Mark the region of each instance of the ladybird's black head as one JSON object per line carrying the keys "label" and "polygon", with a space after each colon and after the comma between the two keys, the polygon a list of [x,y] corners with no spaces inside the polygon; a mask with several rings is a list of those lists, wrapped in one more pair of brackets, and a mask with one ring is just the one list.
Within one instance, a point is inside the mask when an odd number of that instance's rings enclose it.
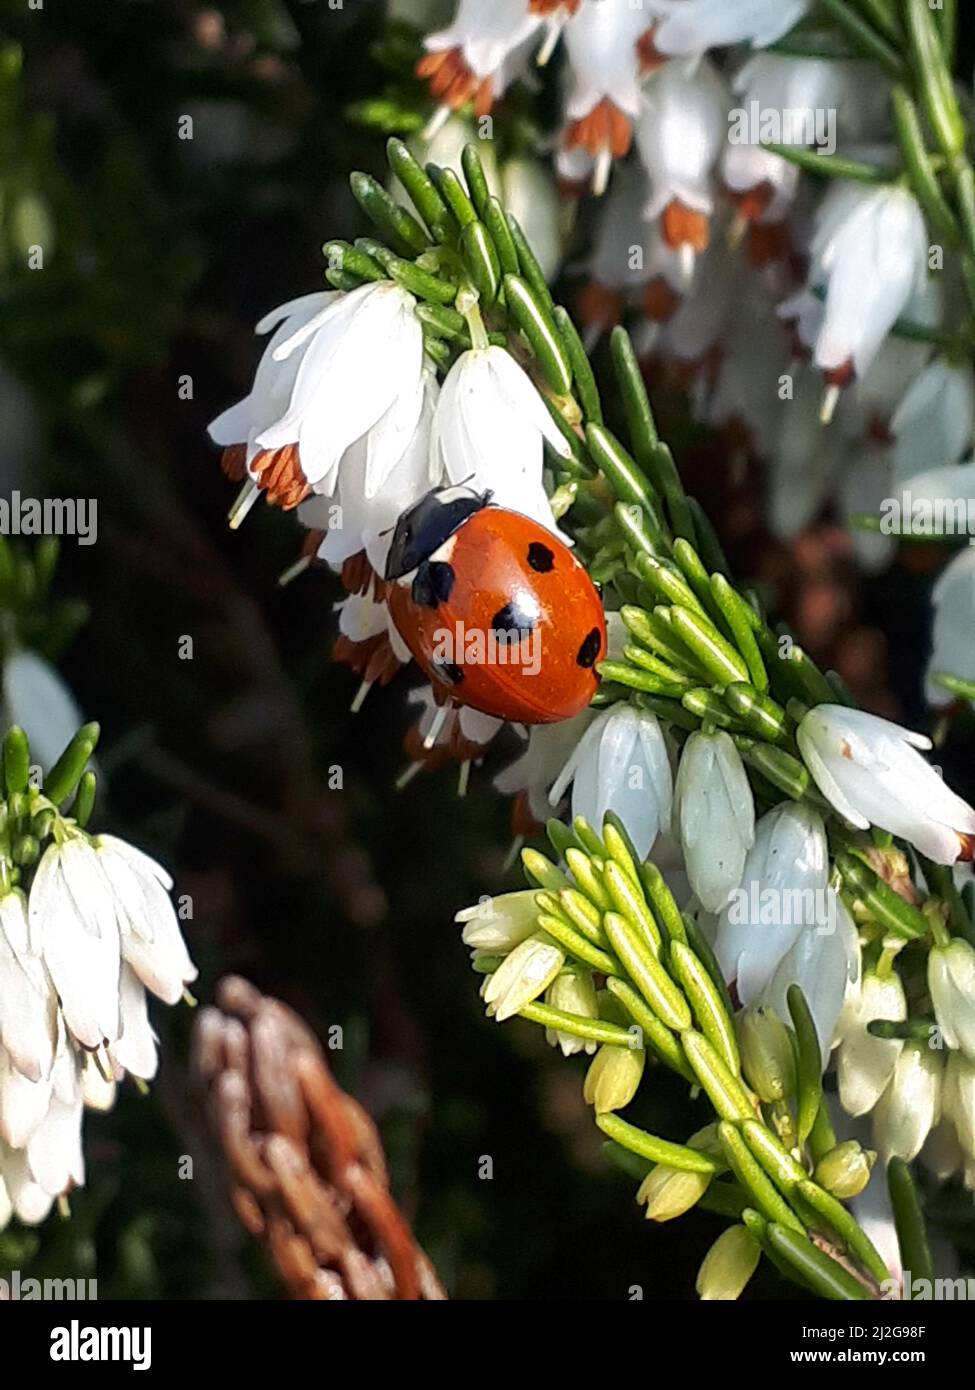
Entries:
{"label": "ladybird's black head", "polygon": [[468,518],[488,504],[491,493],[478,494],[461,487],[433,489],[401,515],[396,525],[385,568],[385,580],[396,580],[413,571],[433,554]]}

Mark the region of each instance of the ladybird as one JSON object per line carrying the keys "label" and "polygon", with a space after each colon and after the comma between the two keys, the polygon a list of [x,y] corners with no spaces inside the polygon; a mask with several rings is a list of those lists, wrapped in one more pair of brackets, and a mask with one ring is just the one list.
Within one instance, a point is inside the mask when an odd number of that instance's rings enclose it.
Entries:
{"label": "ladybird", "polygon": [[533,519],[491,503],[491,496],[456,487],[433,490],[402,514],[395,528],[384,575],[390,583],[389,609],[396,628],[438,695],[500,719],[527,724],[552,723],[571,717],[587,707],[599,685],[596,664],[606,656],[606,625],[601,599],[585,568],[559,539]]}

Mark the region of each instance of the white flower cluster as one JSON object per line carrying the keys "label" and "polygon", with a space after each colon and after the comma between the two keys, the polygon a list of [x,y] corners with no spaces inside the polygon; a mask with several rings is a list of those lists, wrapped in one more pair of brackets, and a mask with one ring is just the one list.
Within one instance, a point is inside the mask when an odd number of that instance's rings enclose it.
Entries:
{"label": "white flower cluster", "polygon": [[[284,304],[257,324],[258,332],[274,331],[258,366],[251,393],[212,422],[209,433],[247,478],[234,523],[263,490],[269,501],[286,508],[299,507],[299,517],[314,533],[318,558],[336,569],[363,553],[367,562],[364,580],[347,584],[351,595],[340,604],[339,635],[355,652],[352,665],[381,641],[383,670],[410,661],[410,653],[389,616],[382,577],[397,518],[433,487],[463,484],[559,533],[543,479],[543,440],[562,458],[570,451],[530,378],[505,348],[485,341],[458,355],[440,386],[434,365],[426,359],[415,297],[395,283],[384,280],[348,292],[326,291]],[[453,719],[468,742],[484,745],[499,724],[465,708]],[[374,680],[377,668],[364,667],[365,688]],[[442,720],[433,731],[434,739],[447,733]]]}
{"label": "white flower cluster", "polygon": [[[588,261],[590,280],[579,301],[589,343],[627,312],[639,347],[688,386],[696,417],[723,433],[734,460],[747,449],[764,463],[771,530],[782,539],[798,534],[833,497],[846,521],[864,513],[889,520],[888,535],[854,530],[854,544],[862,566],[876,571],[891,559],[895,533],[975,531],[975,381],[969,356],[893,330],[900,319],[949,338],[960,290],[958,259],[927,228],[918,202],[903,182],[807,177],[767,144],[822,150],[882,173],[899,167],[889,85],[881,70],[863,61],[762,52],[812,10],[801,0],[462,0],[450,26],[428,36],[421,73],[428,77],[441,117],[479,95],[478,113],[561,42],[568,76],[555,164],[566,193],[577,194],[591,175],[597,192],[610,187]],[[929,672],[975,678],[975,645],[969,640],[975,601],[975,569],[966,551],[951,562],[935,592],[935,634]],[[931,702],[946,705],[952,695],[929,680]]]}
{"label": "white flower cluster", "polygon": [[[504,791],[525,793],[538,819],[557,808],[571,781],[571,813],[598,828],[610,812],[624,823],[635,852],[659,865],[679,905],[696,916],[741,1007],[772,1010],[787,1021],[786,991],[794,982],[804,990],[822,1046],[824,1069],[836,1047],[840,1099],[850,1115],[872,1113],[876,1145],[884,1154],[915,1158],[930,1135],[940,1172],[964,1168],[968,1182],[975,1185],[975,950],[962,938],[947,940],[930,952],[927,987],[941,1034],[932,1043],[879,1039],[866,1030],[870,1021],[907,1019],[905,989],[891,965],[897,952],[862,958],[858,931],[832,877],[824,818],[809,803],[785,801],[756,819],[753,794],[735,743],[724,731],[691,733],[680,755],[654,715],[620,703],[602,713],[589,712],[559,727],[532,729],[525,755],[498,779]],[[954,865],[975,850],[975,811],[950,790],[919,753],[930,741],[885,720],[846,707],[821,705],[810,710],[798,728],[798,744],[821,793],[849,827],[878,826],[898,835],[939,865]],[[508,1018],[545,991],[548,1005],[589,1017],[599,1016],[589,977],[567,972],[563,950],[538,931],[534,891],[501,896],[460,913],[464,940],[478,957],[505,956],[484,987],[484,997],[494,1018]],[[552,1033],[566,1053],[583,1049],[581,1039]]]}
{"label": "white flower cluster", "polygon": [[28,892],[9,887],[0,898],[0,1229],[14,1213],[23,1223],[41,1222],[55,1199],[85,1181],[81,1134],[84,1108],[109,1109],[114,1101],[115,1083],[126,1074],[147,1082],[157,1070],[156,1039],[148,1019],[146,989],[170,1005],[177,1002],[197,973],[188,956],[170,896],[171,878],[154,860],[112,835],[91,836],[69,821],[55,821],[55,838],[41,857]]}

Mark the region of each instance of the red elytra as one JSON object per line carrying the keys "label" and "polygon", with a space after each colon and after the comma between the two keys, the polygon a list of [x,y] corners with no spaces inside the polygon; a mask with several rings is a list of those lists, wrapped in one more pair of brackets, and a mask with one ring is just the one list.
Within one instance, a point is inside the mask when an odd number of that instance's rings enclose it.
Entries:
{"label": "red elytra", "polygon": [[524,724],[552,723],[574,716],[588,705],[600,684],[594,667],[606,654],[606,625],[601,599],[585,569],[565,545],[537,522],[516,512],[488,504],[490,495],[458,497],[458,489],[431,494],[399,520],[386,576],[393,580],[388,601],[395,626],[437,694],[489,715]]}

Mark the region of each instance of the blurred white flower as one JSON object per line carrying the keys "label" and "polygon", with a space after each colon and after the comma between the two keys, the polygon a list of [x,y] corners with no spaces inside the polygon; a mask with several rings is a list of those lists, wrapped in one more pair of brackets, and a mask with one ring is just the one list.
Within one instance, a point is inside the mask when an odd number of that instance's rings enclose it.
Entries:
{"label": "blurred white flower", "polygon": [[809,8],[809,0],[652,0],[653,8],[662,19],[654,33],[654,45],[661,54],[699,54],[713,47],[748,42],[755,47],[763,47],[778,40],[803,17]]}
{"label": "blurred white flower", "polygon": [[851,370],[862,377],[897,318],[923,283],[927,273],[928,238],[922,214],[914,195],[898,185],[872,186],[835,179],[818,210],[812,246],[813,265],[810,282],[825,289],[825,310],[815,347],[815,364],[827,372]]}
{"label": "blurred white flower", "polygon": [[971,640],[975,629],[975,547],[967,547],[954,557],[941,574],[932,592],[933,614],[932,650],[928,661],[925,689],[927,699],[933,706],[946,706],[955,698],[949,691],[934,683],[932,676],[944,672],[975,682],[975,643]]}
{"label": "blurred white flower", "polygon": [[953,865],[967,847],[965,837],[975,836],[975,810],[953,793],[916,750],[931,748],[931,740],[877,716],[841,706],[824,704],[812,708],[801,721],[797,734],[800,750],[821,792],[847,821],[861,830],[872,824],[904,838],[938,864]]}
{"label": "blurred white flower", "polygon": [[460,0],[453,21],[447,28],[429,35],[424,41],[427,53],[417,66],[417,75],[429,81],[431,95],[438,100],[442,114],[434,119],[432,130],[452,111],[472,102],[477,116],[486,115],[504,91],[513,74],[511,59],[517,49],[532,39],[540,24],[539,18],[530,12],[528,0],[493,0],[487,5],[481,0]]}
{"label": "blurred white flower", "polygon": [[691,258],[706,249],[710,240],[710,217],[713,210],[713,170],[727,139],[728,90],[713,66],[705,58],[692,71],[685,62],[670,61],[653,74],[647,84],[636,134],[639,156],[650,178],[651,194],[643,215],[649,220],[660,218],[663,238],[673,248],[686,248]]}
{"label": "blurred white flower", "polygon": [[547,167],[535,159],[518,157],[506,161],[501,168],[501,199],[506,209],[516,218],[533,252],[546,280],[553,280],[559,269],[562,253],[561,210],[557,186]]}
{"label": "blurred white flower", "polygon": [[641,101],[640,64],[637,42],[653,23],[649,5],[621,0],[584,0],[565,26],[564,37],[572,82],[565,108],[567,125],[563,140],[565,150],[583,149],[595,163],[593,186],[597,194],[604,192],[613,159],[626,155],[632,141],[632,124],[639,114]]}
{"label": "blurred white flower", "polygon": [[910,480],[916,475],[956,463],[971,448],[975,418],[975,381],[970,364],[954,364],[938,357],[913,379],[890,421],[890,431],[894,438],[894,484],[911,486]]}
{"label": "blurred white flower", "polygon": [[73,694],[54,667],[44,658],[30,648],[18,647],[13,650],[3,663],[0,714],[5,727],[17,724],[28,735],[32,756],[45,772],[50,771],[84,720]]}

